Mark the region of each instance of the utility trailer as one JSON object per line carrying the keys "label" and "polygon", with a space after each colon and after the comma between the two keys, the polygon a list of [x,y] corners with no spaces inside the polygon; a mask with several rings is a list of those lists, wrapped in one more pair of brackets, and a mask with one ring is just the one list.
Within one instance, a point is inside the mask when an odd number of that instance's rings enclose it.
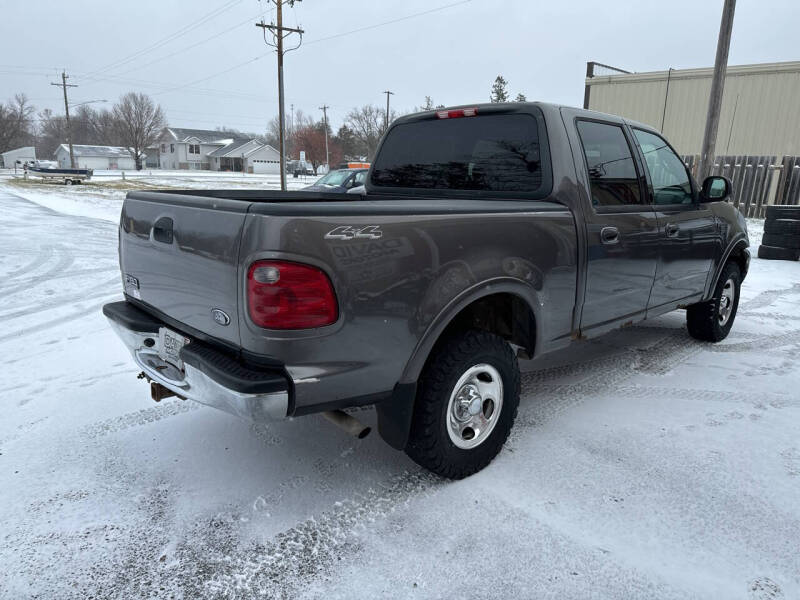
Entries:
{"label": "utility trailer", "polygon": [[73,169],[49,168],[30,166],[27,169],[27,173],[45,179],[55,179],[62,180],[65,185],[79,184],[92,178],[93,173],[93,169]]}

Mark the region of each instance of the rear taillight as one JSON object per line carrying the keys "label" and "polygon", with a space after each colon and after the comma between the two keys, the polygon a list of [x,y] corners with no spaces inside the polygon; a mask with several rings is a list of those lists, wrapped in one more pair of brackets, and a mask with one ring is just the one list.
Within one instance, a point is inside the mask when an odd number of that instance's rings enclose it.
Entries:
{"label": "rear taillight", "polygon": [[322,270],[309,265],[283,261],[266,260],[253,263],[248,270],[247,281],[247,296],[250,318],[258,326],[271,329],[303,329],[319,327],[334,323],[338,317],[338,308],[334,291],[330,280]]}
{"label": "rear taillight", "polygon": [[468,117],[476,116],[478,112],[478,108],[466,108],[464,109],[444,110],[435,112],[438,119],[442,119]]}

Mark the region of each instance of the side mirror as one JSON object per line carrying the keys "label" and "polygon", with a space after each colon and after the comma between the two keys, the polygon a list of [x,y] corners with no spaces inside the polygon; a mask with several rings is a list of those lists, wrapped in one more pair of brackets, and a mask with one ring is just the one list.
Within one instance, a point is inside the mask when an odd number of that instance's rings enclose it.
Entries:
{"label": "side mirror", "polygon": [[712,202],[724,200],[732,193],[732,183],[727,177],[721,176],[709,176],[703,182],[700,194],[700,202]]}
{"label": "side mirror", "polygon": [[363,182],[358,181],[354,180],[352,184],[352,187],[359,187],[364,185]]}

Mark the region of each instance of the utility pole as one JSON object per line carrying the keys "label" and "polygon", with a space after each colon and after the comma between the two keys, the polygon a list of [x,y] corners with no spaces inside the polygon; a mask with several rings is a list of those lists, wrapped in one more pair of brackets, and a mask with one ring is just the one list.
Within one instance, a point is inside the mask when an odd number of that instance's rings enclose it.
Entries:
{"label": "utility pole", "polygon": [[67,90],[68,87],[79,87],[74,84],[67,84],[66,81],[69,77],[62,70],[62,83],[51,83],[51,85],[62,87],[63,91],[65,107],[65,111],[67,131],[67,140],[69,148],[70,158],[70,164],[72,169],[75,169],[74,151],[71,136],[71,131],[68,99]]}
{"label": "utility pole", "polygon": [[327,113],[327,109],[330,108],[328,105],[324,105],[318,108],[323,111],[324,118],[325,140],[326,162],[326,166],[329,172],[330,170],[329,160],[328,139],[328,130]]}
{"label": "utility pole", "polygon": [[390,95],[393,95],[394,93],[388,90],[387,90],[382,93],[385,93],[387,97],[386,100],[386,104],[385,125],[385,129],[384,131],[388,130],[389,122],[389,113]]}
{"label": "utility pole", "polygon": [[702,147],[700,165],[698,176],[701,182],[712,172],[715,158],[715,148],[727,65],[736,0],[725,0],[723,10],[720,28],[706,122]]}
{"label": "utility pole", "polygon": [[[300,34],[300,40],[297,45],[286,52],[299,48],[304,30],[297,28],[284,27],[282,23],[282,3],[286,1],[291,7],[298,0],[270,0],[276,5],[277,23],[266,24],[263,20],[255,25],[263,30],[265,43],[270,46],[276,48],[278,65],[279,109],[279,142],[281,190],[286,192],[285,121],[283,72],[284,39],[293,33]],[[267,29],[272,33],[273,42],[267,41],[266,34]]]}

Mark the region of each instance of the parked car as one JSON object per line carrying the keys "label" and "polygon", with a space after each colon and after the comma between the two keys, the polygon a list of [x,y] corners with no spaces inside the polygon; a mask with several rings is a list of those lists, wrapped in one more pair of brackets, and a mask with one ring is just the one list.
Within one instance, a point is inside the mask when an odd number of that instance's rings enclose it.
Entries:
{"label": "parked car", "polygon": [[345,193],[352,189],[362,187],[366,180],[368,169],[340,169],[329,172],[310,186],[303,188],[306,191],[331,192],[336,193]]}
{"label": "parked car", "polygon": [[698,186],[675,151],[657,129],[615,116],[538,102],[460,107],[405,116],[394,121],[383,138],[365,185],[367,195],[239,190],[130,191],[123,205],[119,237],[125,300],[105,305],[104,312],[151,384],[154,399],[176,394],[257,421],[321,413],[361,436],[367,430],[341,408],[375,404],[381,437],[423,466],[445,477],[461,478],[484,468],[501,449],[515,421],[520,391],[519,358],[530,359],[670,311],[685,308],[689,336],[715,343],[727,337],[736,316],[741,282],[747,274],[750,256],[745,219],[727,200],[732,186],[725,177],[710,177]]}

